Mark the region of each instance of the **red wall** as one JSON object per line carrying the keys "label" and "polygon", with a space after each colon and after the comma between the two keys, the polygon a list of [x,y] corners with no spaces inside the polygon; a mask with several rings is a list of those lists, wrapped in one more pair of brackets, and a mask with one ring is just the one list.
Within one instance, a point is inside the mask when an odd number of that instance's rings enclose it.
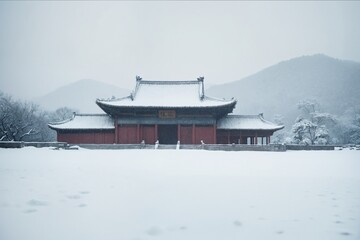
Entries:
{"label": "red wall", "polygon": [[195,125],[195,143],[193,144],[200,144],[202,139],[205,144],[215,144],[215,138],[214,133],[215,135],[214,126],[211,125],[207,126],[201,126],[197,125],[196,127]]}
{"label": "red wall", "polygon": [[58,132],[57,135],[57,141],[62,142],[66,142],[72,144],[110,144],[114,143],[114,134],[113,130],[109,131],[105,131],[87,132],[74,132],[64,133]]}
{"label": "red wall", "polygon": [[140,142],[137,137],[137,125],[119,125],[118,130],[118,136],[119,140],[118,143],[121,144],[136,144],[140,143]]}
{"label": "red wall", "polygon": [[183,125],[181,126],[180,127],[180,144],[192,144],[192,125],[187,125],[189,126]]}
{"label": "red wall", "polygon": [[155,125],[142,125],[141,128],[141,140],[144,140],[146,144],[155,144],[156,140],[156,135],[157,135],[155,130]]}
{"label": "red wall", "polygon": [[[194,125],[180,125],[180,144],[200,144],[202,139],[205,144],[214,144],[215,138],[217,144],[224,144],[239,143],[239,139],[241,138],[241,144],[246,144],[247,140],[247,137],[252,137],[256,136],[263,137],[270,137],[273,132],[258,131],[260,132],[252,131],[241,132],[234,130],[230,131],[222,130],[218,130],[215,132],[212,125],[204,126],[198,125],[192,126]],[[96,130],[93,132],[85,131],[71,132],[57,132],[57,141],[62,142],[66,142],[72,144],[111,144],[115,143],[115,130],[110,130],[102,131]],[[118,144],[138,144],[144,139],[146,144],[154,144],[157,138],[156,127],[155,125],[143,125],[138,127],[138,125],[119,125],[118,130]]]}

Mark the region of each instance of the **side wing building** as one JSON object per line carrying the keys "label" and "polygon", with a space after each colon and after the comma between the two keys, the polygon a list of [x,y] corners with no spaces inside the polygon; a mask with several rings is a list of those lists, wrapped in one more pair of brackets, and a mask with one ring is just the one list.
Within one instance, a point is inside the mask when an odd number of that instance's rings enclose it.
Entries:
{"label": "side wing building", "polygon": [[50,128],[57,131],[57,140],[75,144],[137,144],[143,142],[147,144],[154,144],[157,140],[161,144],[175,144],[179,141],[183,144],[228,144],[232,143],[239,144],[269,144],[271,135],[276,131],[283,128],[264,119],[262,114],[256,115],[231,115],[236,103],[235,99],[227,100],[213,98],[205,95],[204,88],[204,78],[199,78],[194,81],[146,81],[137,76],[135,89],[128,97],[105,99],[97,99],[96,103],[106,114],[76,114],[70,119],[61,122],[48,124]]}

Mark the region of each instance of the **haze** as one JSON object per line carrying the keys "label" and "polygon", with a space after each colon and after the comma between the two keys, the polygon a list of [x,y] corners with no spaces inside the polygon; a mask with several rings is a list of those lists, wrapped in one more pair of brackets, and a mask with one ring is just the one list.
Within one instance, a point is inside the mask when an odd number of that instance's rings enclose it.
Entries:
{"label": "haze", "polygon": [[88,78],[116,85],[123,88],[133,89],[136,74],[150,80],[190,80],[204,75],[207,86],[238,80],[275,63],[298,56],[322,53],[336,58],[360,61],[360,27],[360,2],[206,2],[175,2],[171,1],[141,2],[99,2],[95,1],[87,2],[65,2],[53,1],[19,2],[0,2],[0,90],[21,98],[31,98],[43,95],[59,87],[81,79]]}

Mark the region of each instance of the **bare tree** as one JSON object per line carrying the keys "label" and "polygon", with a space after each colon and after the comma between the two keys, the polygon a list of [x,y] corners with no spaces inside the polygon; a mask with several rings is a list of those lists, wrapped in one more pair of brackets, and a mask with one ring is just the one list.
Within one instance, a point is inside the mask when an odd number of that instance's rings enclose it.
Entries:
{"label": "bare tree", "polygon": [[0,141],[54,141],[56,137],[56,133],[47,126],[49,122],[55,122],[64,120],[72,117],[74,110],[65,107],[57,109],[55,112],[47,112],[40,109],[38,105],[30,102],[26,102],[15,100],[10,96],[0,92]]}
{"label": "bare tree", "polygon": [[0,139],[3,141],[21,141],[29,137],[39,134],[39,130],[36,126],[37,118],[37,114],[39,110],[38,106],[32,103],[25,102],[15,101],[9,96],[1,94],[0,101]]}

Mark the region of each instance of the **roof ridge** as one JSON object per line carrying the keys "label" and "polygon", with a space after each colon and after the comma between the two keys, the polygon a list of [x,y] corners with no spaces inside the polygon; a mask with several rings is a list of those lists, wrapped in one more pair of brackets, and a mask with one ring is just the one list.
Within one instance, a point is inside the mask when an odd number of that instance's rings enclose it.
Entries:
{"label": "roof ridge", "polygon": [[67,119],[62,120],[62,121],[54,122],[50,122],[49,121],[48,126],[53,125],[60,125],[71,121],[75,118],[76,114],[75,112],[74,112],[72,117]]}
{"label": "roof ridge", "polygon": [[229,102],[238,101],[233,97],[230,99],[221,98],[223,99],[220,98],[207,96],[208,95],[204,95],[204,99],[206,99],[218,101],[224,102],[225,101],[231,101]]}
{"label": "roof ridge", "polygon": [[199,81],[197,80],[142,80],[141,79],[140,84],[167,84],[171,85],[184,84],[199,84]]}
{"label": "roof ridge", "polygon": [[76,116],[108,116],[108,114],[104,113],[78,113],[80,114],[76,114]]}
{"label": "roof ridge", "polygon": [[229,114],[225,117],[252,117],[261,118],[259,117],[260,115],[258,114]]}
{"label": "roof ridge", "polygon": [[98,98],[96,99],[96,103],[99,102],[111,102],[121,100],[128,98],[131,98],[131,95],[127,96],[118,98]]}
{"label": "roof ridge", "polygon": [[267,124],[280,127],[286,127],[284,125],[280,125],[269,121],[264,119],[263,114],[259,114],[259,116],[260,120]]}

